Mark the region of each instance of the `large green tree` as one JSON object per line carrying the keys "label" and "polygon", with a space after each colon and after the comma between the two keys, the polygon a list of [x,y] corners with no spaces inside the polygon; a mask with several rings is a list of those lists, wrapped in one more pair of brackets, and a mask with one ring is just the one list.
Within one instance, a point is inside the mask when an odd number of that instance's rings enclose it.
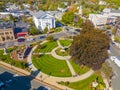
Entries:
{"label": "large green tree", "polygon": [[82,65],[86,65],[94,69],[95,70],[100,69],[105,60],[108,56],[107,49],[109,45],[109,39],[106,34],[99,30],[93,29],[91,30],[86,31],[88,32],[82,33],[79,35],[75,37],[74,38],[72,44],[70,48],[70,55],[72,56],[72,60],[78,64]]}
{"label": "large green tree", "polygon": [[34,27],[36,26],[31,26],[29,32],[31,35],[35,35],[40,34],[40,31],[39,30]]}
{"label": "large green tree", "polygon": [[68,12],[64,13],[64,15],[62,17],[62,22],[65,24],[73,24],[74,14],[73,12]]}

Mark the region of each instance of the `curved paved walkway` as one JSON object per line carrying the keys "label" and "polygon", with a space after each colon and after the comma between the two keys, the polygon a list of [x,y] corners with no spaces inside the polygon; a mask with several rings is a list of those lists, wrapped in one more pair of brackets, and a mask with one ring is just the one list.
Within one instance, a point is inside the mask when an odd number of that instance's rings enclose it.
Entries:
{"label": "curved paved walkway", "polygon": [[57,55],[55,51],[59,48],[61,48],[59,46],[55,48],[51,51],[52,56],[61,60],[64,60],[72,58],[70,57],[72,56],[61,56]]}
{"label": "curved paved walkway", "polygon": [[[74,82],[82,80],[89,77],[90,76],[95,72],[93,70],[89,70],[88,72],[79,76],[73,77],[58,77],[50,76],[44,73],[40,72],[37,76],[37,77],[41,77],[39,78],[45,82],[49,83],[63,89],[63,90],[67,88],[69,90],[70,90],[72,89],[65,86],[58,84],[57,82],[63,81],[66,82],[64,81]],[[37,71],[37,67],[36,69],[32,63],[32,58],[31,60],[32,54],[32,53],[37,47],[37,45],[34,47],[33,48],[29,55],[28,54],[27,62],[31,64],[29,67],[32,68],[33,71]],[[44,41],[43,43],[45,43]],[[67,59],[66,61],[68,61]],[[69,67],[69,64],[68,65]]]}

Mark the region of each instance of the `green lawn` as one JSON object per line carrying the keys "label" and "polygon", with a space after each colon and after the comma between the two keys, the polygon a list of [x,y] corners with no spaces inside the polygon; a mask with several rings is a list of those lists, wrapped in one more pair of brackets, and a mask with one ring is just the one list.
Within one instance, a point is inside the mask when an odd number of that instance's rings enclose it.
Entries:
{"label": "green lawn", "polygon": [[91,69],[85,66],[83,66],[83,67],[79,65],[72,61],[70,61],[70,62],[74,69],[77,75],[79,72],[79,74],[83,74],[90,70]]}
{"label": "green lawn", "polygon": [[39,48],[35,48],[37,49],[33,52],[51,52],[56,46],[57,48],[57,42],[53,41],[48,41],[50,42],[47,42],[39,46],[37,47]]}
{"label": "green lawn", "polygon": [[49,76],[49,74],[53,76],[62,77],[70,77],[71,75],[70,71],[66,63],[67,62],[63,60],[59,60],[55,58],[50,55],[42,55],[40,56],[34,56],[32,57],[32,61],[36,68],[40,70],[44,73],[48,74]]}
{"label": "green lawn", "polygon": [[57,50],[55,51],[57,55],[64,56],[68,56],[69,54],[69,49],[65,50],[65,52],[61,52],[62,49],[61,48],[57,48],[59,49],[55,49]]}
{"label": "green lawn", "polygon": [[25,62],[20,61],[16,61],[10,58],[10,52],[14,49],[12,48],[8,49],[8,51],[9,53],[5,55],[3,55],[4,51],[2,50],[0,50],[0,60],[7,63],[12,64],[14,66],[21,68],[25,68]]}
{"label": "green lawn", "polygon": [[60,44],[63,46],[69,46],[70,45],[72,41],[70,40],[59,40]]}
{"label": "green lawn", "polygon": [[[104,90],[105,85],[103,81],[101,76],[97,74],[94,74],[89,77],[83,80],[76,82],[70,83],[66,85],[66,84],[67,83],[63,82],[60,84],[65,85],[69,87],[74,89],[75,90]],[[99,83],[97,87],[96,88],[96,89],[92,87],[91,86],[92,82],[96,80],[96,78],[98,78],[97,82]],[[98,89],[99,88],[101,89]]]}
{"label": "green lawn", "polygon": [[57,27],[55,30],[55,32],[59,32],[63,30],[62,29],[61,27]]}

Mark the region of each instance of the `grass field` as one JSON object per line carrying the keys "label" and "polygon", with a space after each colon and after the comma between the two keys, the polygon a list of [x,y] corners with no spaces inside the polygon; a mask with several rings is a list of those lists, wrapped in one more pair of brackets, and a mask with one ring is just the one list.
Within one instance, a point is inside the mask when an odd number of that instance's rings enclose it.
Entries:
{"label": "grass field", "polygon": [[[77,82],[69,83],[67,86],[74,89],[74,90],[104,90],[105,85],[103,81],[101,76],[97,74],[94,74],[89,77],[83,80]],[[96,78],[98,78],[97,83],[98,81],[98,87],[97,85],[96,89],[91,86],[92,82],[96,80]],[[63,85],[65,85],[65,83],[60,83]],[[100,89],[98,89],[98,88],[99,88]]]}
{"label": "grass field", "polygon": [[70,61],[71,64],[77,75],[79,72],[79,74],[83,74],[90,70],[91,69],[85,66],[83,67],[79,65],[72,61]]}
{"label": "grass field", "polygon": [[70,45],[72,41],[70,40],[59,40],[60,44],[63,46],[69,46]]}
{"label": "grass field", "polygon": [[36,56],[38,57],[34,56],[32,57],[32,61],[36,68],[43,72],[44,73],[48,74],[49,75],[60,77],[70,77],[71,75],[71,73],[66,63],[67,62],[63,60],[59,60],[55,58],[50,55],[42,55],[40,56]]}
{"label": "grass field", "polygon": [[57,48],[57,42],[53,41],[48,41],[50,42],[47,42],[43,44],[37,48],[36,48],[34,52],[51,52],[53,48],[54,49],[56,46]]}

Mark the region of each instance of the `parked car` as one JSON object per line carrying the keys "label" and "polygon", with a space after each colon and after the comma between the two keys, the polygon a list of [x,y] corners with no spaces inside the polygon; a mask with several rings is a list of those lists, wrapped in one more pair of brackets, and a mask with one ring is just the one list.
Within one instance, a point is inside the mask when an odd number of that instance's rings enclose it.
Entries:
{"label": "parked car", "polygon": [[45,35],[41,35],[40,38],[41,39],[43,39],[47,37]]}
{"label": "parked car", "polygon": [[114,56],[112,56],[110,57],[111,61],[115,61],[116,59],[116,57]]}
{"label": "parked car", "polygon": [[119,68],[120,66],[120,56],[112,56],[110,57],[111,61],[113,61]]}
{"label": "parked car", "polygon": [[19,37],[18,42],[24,42],[26,40],[24,38],[20,38]]}
{"label": "parked car", "polygon": [[30,41],[34,40],[32,39],[34,38],[28,38],[25,40]]}

